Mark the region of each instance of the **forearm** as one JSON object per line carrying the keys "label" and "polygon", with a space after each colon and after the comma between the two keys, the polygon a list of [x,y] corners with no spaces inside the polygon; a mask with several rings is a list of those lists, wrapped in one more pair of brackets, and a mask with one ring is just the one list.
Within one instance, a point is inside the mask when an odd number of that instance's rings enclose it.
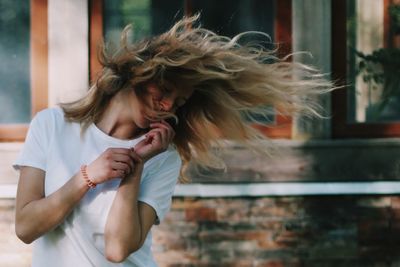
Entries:
{"label": "forearm", "polygon": [[138,201],[137,201],[139,193],[140,179],[140,175],[125,178],[122,182],[117,192],[107,219],[105,230],[105,238],[106,256],[110,261],[119,262],[126,258],[129,254],[138,249],[141,243],[142,236],[139,213]]}
{"label": "forearm", "polygon": [[65,184],[58,190],[46,197],[36,200],[30,202],[21,208],[16,214],[16,232],[19,238],[26,243],[30,243],[47,232],[53,229],[61,223],[63,222],[66,217],[79,202],[88,190],[86,183],[80,173],[77,173]]}

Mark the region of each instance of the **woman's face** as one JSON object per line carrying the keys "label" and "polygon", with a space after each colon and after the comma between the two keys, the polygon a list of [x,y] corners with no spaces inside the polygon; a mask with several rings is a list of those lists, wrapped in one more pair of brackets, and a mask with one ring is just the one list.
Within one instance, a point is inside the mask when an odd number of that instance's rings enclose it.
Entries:
{"label": "woman's face", "polygon": [[164,88],[160,88],[156,83],[149,83],[145,88],[144,94],[142,98],[146,103],[136,103],[139,107],[139,111],[134,120],[139,128],[148,128],[151,121],[147,118],[146,114],[148,114],[149,110],[170,112],[175,113],[178,108],[186,103],[193,93],[193,89],[179,90],[174,87],[170,86]]}

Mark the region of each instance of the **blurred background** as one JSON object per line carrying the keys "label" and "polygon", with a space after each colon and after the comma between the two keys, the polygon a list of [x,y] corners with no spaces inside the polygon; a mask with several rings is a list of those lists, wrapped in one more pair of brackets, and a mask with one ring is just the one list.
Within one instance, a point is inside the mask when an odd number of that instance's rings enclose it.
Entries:
{"label": "blurred background", "polygon": [[190,183],[177,185],[171,211],[161,225],[153,228],[154,252],[160,266],[178,267],[201,266],[256,266],[260,267],[303,266],[400,266],[400,184],[399,180],[400,159],[400,0],[167,0],[16,0],[0,0],[0,253],[0,267],[29,266],[32,246],[23,244],[14,235],[14,205],[18,174],[10,167],[22,146],[31,118],[42,109],[79,98],[86,91],[100,69],[96,56],[99,42],[104,38],[108,41],[118,42],[120,31],[129,23],[134,29],[132,38],[136,40],[161,33],[183,16],[201,12],[201,25],[220,34],[232,37],[240,32],[253,30],[267,33],[272,40],[262,40],[266,49],[279,48],[280,56],[295,53],[289,60],[314,65],[338,84],[346,87],[319,98],[319,102],[326,112],[324,120],[276,115],[259,119],[253,125],[271,139],[278,152],[271,158],[262,157],[237,144],[228,141],[221,153],[227,165],[227,171],[207,170],[193,176]]}

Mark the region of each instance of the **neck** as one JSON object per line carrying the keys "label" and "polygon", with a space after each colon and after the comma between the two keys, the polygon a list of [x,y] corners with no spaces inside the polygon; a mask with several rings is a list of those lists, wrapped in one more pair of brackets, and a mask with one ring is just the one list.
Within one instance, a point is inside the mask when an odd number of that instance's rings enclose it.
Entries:
{"label": "neck", "polygon": [[102,116],[98,122],[96,122],[96,126],[102,131],[110,136],[120,139],[132,139],[138,137],[141,133],[141,129],[137,127],[129,116],[130,110],[123,98],[120,94],[113,97],[107,107]]}

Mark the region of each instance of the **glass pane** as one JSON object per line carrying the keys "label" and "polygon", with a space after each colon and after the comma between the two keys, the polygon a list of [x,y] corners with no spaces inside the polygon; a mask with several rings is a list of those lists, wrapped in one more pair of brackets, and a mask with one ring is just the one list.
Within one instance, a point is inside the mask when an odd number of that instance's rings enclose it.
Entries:
{"label": "glass pane", "polygon": [[30,62],[29,58],[30,42],[30,11],[29,0],[14,1],[12,0],[0,0],[0,81],[0,123],[29,123],[31,116],[30,73]]}
{"label": "glass pane", "polygon": [[[216,1],[212,0],[193,0],[193,13],[197,12],[201,12],[201,22],[204,27],[224,36],[232,37],[244,31],[258,31],[263,32],[269,35],[271,39],[269,40],[264,37],[259,37],[258,41],[262,42],[265,48],[272,49],[274,40],[275,1],[257,0],[241,0],[237,1],[225,0],[220,0]],[[270,124],[275,122],[275,117],[271,107],[265,107],[271,115],[266,116],[262,116],[255,114],[250,115],[252,121],[264,124]],[[244,43],[254,40],[242,39]],[[244,116],[250,120],[249,116]]]}
{"label": "glass pane", "polygon": [[148,0],[123,0],[119,1],[107,0],[104,3],[104,30],[106,39],[118,43],[121,31],[127,24],[132,24],[133,28],[133,39],[136,40],[153,35],[161,33],[169,29],[174,23],[176,21],[183,16],[183,0],[170,0],[166,1]]}
{"label": "glass pane", "polygon": [[348,28],[347,36],[348,44],[348,70],[349,84],[352,85],[352,90],[349,90],[348,100],[348,121],[357,123],[374,122],[387,122],[400,120],[400,49],[400,45],[395,43],[400,33],[400,6],[385,6],[385,0],[351,0],[346,2],[348,3],[348,12],[347,16]]}
{"label": "glass pane", "polygon": [[[273,0],[268,1],[262,0],[241,0],[237,1],[225,0],[220,0],[216,1],[212,0],[193,0],[193,13],[197,12],[201,12],[201,21],[203,26],[221,35],[232,37],[237,34],[246,31],[260,31],[268,34],[271,38],[271,42],[273,42],[274,30],[275,6]],[[261,41],[265,41],[264,37]]]}

